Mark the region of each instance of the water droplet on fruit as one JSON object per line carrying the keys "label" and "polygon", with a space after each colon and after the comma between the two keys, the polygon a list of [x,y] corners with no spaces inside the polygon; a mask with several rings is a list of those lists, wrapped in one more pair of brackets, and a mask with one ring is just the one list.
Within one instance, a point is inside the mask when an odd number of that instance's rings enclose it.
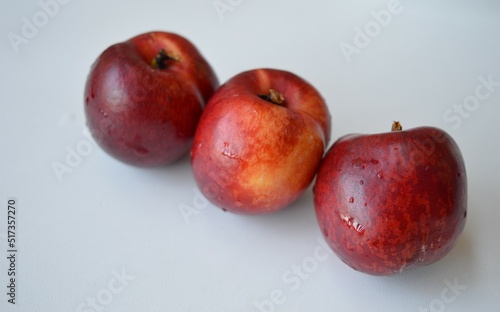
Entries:
{"label": "water droplet on fruit", "polygon": [[150,152],[145,148],[140,146],[137,146],[133,148],[135,153],[139,155],[146,155]]}
{"label": "water droplet on fruit", "polygon": [[354,197],[350,197],[349,199],[349,203],[354,203]]}
{"label": "water droplet on fruit", "polygon": [[99,126],[92,130],[99,132],[104,132],[108,133],[113,131],[115,127],[114,126],[113,122],[111,120],[104,118],[100,118],[99,122]]}
{"label": "water droplet on fruit", "polygon": [[381,169],[377,174],[377,176],[379,179],[383,179],[383,172]]}

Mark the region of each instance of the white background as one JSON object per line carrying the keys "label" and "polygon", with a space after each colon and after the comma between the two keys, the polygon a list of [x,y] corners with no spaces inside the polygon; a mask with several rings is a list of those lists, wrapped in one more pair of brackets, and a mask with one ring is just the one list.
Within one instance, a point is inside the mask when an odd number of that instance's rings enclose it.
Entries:
{"label": "white background", "polygon": [[[500,5],[497,1],[401,0],[399,13],[348,61],[340,47],[342,42],[354,46],[355,28],[363,29],[375,20],[371,13],[386,9],[389,1],[304,1],[220,0],[233,9],[218,15],[212,0],[166,1],[68,1],[47,19],[34,35],[16,48],[8,41],[9,32],[22,36],[23,18],[31,20],[43,10],[38,2],[5,0],[0,3],[0,263],[0,311],[258,311],[255,303],[264,304],[263,311],[500,311],[499,182],[499,117],[500,86],[458,118],[452,107],[473,99],[480,77],[500,82]],[[389,131],[392,120],[400,120],[405,128],[428,125],[442,128],[457,140],[466,161],[469,185],[469,205],[467,225],[455,249],[438,263],[390,277],[374,277],[353,271],[332,254],[324,261],[312,260],[322,239],[313,208],[311,188],[290,208],[268,216],[243,216],[225,213],[211,205],[185,220],[179,208],[204,203],[197,195],[188,156],[167,168],[139,169],[117,162],[92,143],[93,151],[59,181],[50,164],[57,162],[64,164],[68,149],[89,142],[84,134],[83,89],[90,65],[107,46],[150,30],[173,31],[190,39],[212,65],[222,83],[241,71],[259,67],[271,67],[289,70],[312,82],[327,100],[332,116],[332,140],[351,132],[371,133]],[[6,219],[7,197],[18,198],[17,306],[7,303]],[[311,273],[292,284],[282,279],[291,274],[294,266],[310,265]],[[282,293],[280,303],[266,304],[273,294]],[[114,276],[123,272],[130,278],[121,284]],[[96,308],[86,303],[95,298]],[[454,283],[461,285],[458,289],[448,289]],[[110,293],[110,285],[120,289]]]}

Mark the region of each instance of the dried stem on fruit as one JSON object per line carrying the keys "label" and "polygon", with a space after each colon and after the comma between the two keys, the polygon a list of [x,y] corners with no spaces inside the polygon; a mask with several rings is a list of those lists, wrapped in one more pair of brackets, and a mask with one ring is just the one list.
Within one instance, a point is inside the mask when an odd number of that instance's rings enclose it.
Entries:
{"label": "dried stem on fruit", "polygon": [[397,131],[402,131],[402,129],[403,131],[402,126],[399,121],[394,121],[392,125],[392,129],[391,130],[392,132]]}
{"label": "dried stem on fruit", "polygon": [[283,94],[273,89],[269,89],[269,94],[265,95],[259,95],[259,97],[274,104],[281,105],[284,103],[285,99]]}

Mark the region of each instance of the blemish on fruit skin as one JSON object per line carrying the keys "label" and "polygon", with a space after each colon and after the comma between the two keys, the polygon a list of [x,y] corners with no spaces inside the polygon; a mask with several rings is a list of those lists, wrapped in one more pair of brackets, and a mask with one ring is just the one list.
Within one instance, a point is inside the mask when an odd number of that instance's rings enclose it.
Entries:
{"label": "blemish on fruit skin", "polygon": [[354,203],[354,197],[350,197],[349,199],[349,203]]}
{"label": "blemish on fruit skin", "polygon": [[362,180],[361,179],[359,183],[362,185],[364,184],[364,181]]}
{"label": "blemish on fruit skin", "polygon": [[363,226],[359,223],[352,217],[350,217],[346,215],[340,214],[339,216],[345,225],[352,228],[357,232],[360,234],[363,234],[365,230]]}
{"label": "blemish on fruit skin", "polygon": [[350,241],[346,239],[344,241],[345,246],[348,251],[353,252],[355,251],[355,247],[353,243]]}
{"label": "blemish on fruit skin", "polygon": [[224,142],[224,145],[221,152],[222,152],[223,155],[228,157],[232,159],[236,159],[237,157],[235,153],[231,151],[229,147],[229,143],[228,142]]}
{"label": "blemish on fruit skin", "polygon": [[374,165],[380,164],[379,163],[379,161],[372,158],[371,160],[365,160],[361,158],[357,158],[353,160],[351,162],[354,167],[360,167],[363,169],[365,169],[367,165],[373,164]]}
{"label": "blemish on fruit skin", "polygon": [[323,230],[323,234],[325,238],[328,238],[329,234],[326,228],[324,229]]}

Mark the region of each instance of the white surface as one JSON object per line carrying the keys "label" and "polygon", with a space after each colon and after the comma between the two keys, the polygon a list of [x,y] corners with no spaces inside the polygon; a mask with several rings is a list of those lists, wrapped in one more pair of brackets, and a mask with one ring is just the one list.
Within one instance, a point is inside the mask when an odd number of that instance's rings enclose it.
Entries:
{"label": "white surface", "polygon": [[[355,27],[362,29],[375,18],[369,13],[386,9],[389,1],[370,1],[366,4],[350,1],[307,1],[219,0],[234,6],[219,18],[211,0],[169,1],[69,1],[15,53],[7,35],[11,32],[21,35],[24,17],[30,19],[42,9],[36,1],[2,1],[0,5],[0,145],[0,257],[0,311],[79,311],[135,311],[258,311],[255,304],[283,292],[280,303],[273,306],[274,311],[484,311],[500,311],[500,284],[498,228],[500,217],[499,175],[500,87],[496,88],[458,127],[444,119],[445,112],[474,93],[481,76],[500,82],[500,4],[496,1],[401,1],[402,12],[393,15],[387,26],[348,63],[340,48],[341,42],[353,44]],[[388,278],[372,277],[352,270],[331,254],[322,262],[310,260],[320,251],[322,237],[316,222],[310,188],[292,207],[272,215],[248,217],[225,213],[209,205],[186,223],[178,207],[193,204],[196,189],[187,156],[171,167],[156,169],[131,168],[109,157],[94,144],[90,154],[59,182],[50,165],[54,162],[64,163],[68,147],[75,148],[88,140],[84,134],[83,87],[90,65],[107,46],[153,29],[177,32],[189,38],[211,63],[222,82],[241,71],[258,67],[273,67],[292,71],[313,83],[328,101],[333,120],[332,139],[351,132],[387,132],[393,120],[400,120],[405,128],[427,125],[441,127],[457,140],[466,161],[469,184],[469,208],[466,228],[455,249],[439,263]],[[18,304],[14,307],[6,302],[7,271],[5,234],[7,197],[18,197]],[[306,278],[293,277],[293,265],[315,265]],[[122,271],[135,278],[121,283],[113,276]],[[454,292],[446,285],[456,282],[464,287]],[[97,298],[97,309],[87,305],[87,298]]]}

